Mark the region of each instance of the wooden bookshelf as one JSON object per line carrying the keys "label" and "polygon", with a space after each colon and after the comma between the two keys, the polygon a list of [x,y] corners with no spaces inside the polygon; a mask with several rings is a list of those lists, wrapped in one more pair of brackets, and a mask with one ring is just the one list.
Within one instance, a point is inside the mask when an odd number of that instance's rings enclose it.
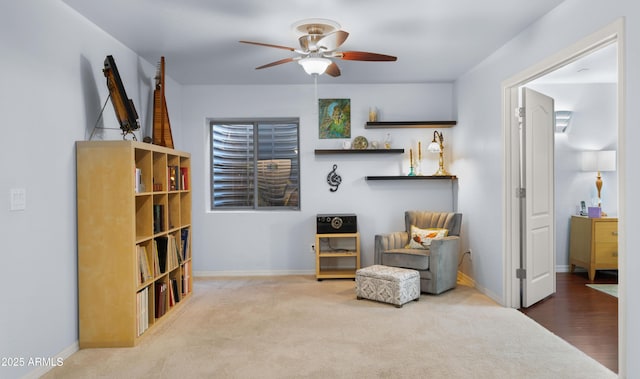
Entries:
{"label": "wooden bookshelf", "polygon": [[132,141],[81,141],[76,143],[78,243],[79,323],[79,348],[135,346],[144,333],[164,319],[187,299],[192,293],[190,154],[151,144]]}

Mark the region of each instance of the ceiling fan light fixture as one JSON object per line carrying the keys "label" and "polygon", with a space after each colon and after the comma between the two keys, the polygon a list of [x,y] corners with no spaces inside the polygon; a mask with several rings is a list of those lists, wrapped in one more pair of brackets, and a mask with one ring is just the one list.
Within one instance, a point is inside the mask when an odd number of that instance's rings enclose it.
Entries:
{"label": "ceiling fan light fixture", "polygon": [[312,75],[320,75],[324,73],[329,65],[333,62],[329,59],[321,57],[306,57],[297,61],[303,68],[307,74]]}

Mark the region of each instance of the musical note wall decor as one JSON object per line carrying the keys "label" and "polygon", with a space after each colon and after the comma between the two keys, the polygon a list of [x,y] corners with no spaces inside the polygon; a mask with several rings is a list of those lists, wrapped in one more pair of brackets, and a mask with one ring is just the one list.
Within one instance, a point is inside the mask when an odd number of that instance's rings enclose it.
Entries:
{"label": "musical note wall decor", "polygon": [[339,189],[338,188],[341,183],[341,176],[337,174],[336,169],[337,171],[337,165],[335,164],[334,163],[333,168],[327,176],[327,182],[331,188],[329,189],[331,192],[335,192]]}

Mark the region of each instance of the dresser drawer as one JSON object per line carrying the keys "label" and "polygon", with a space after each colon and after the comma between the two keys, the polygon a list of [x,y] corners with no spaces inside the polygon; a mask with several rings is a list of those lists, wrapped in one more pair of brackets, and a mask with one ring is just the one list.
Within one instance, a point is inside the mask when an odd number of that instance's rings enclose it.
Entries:
{"label": "dresser drawer", "polygon": [[617,222],[597,222],[595,224],[594,239],[597,244],[601,242],[606,243],[617,243],[618,239]]}
{"label": "dresser drawer", "polygon": [[598,265],[606,264],[612,267],[617,267],[618,251],[618,243],[595,243],[595,263]]}

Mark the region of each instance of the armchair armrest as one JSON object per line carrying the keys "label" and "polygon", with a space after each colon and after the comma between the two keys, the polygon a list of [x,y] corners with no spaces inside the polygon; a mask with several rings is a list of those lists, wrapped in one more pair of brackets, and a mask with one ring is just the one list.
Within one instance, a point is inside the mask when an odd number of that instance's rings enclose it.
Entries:
{"label": "armchair armrest", "polygon": [[430,270],[432,275],[431,280],[431,292],[437,294],[456,286],[457,278],[457,265],[459,257],[459,236],[449,236],[442,239],[432,240],[430,247]]}
{"label": "armchair armrest", "polygon": [[400,232],[395,232],[387,234],[375,235],[374,256],[374,264],[382,264],[382,252],[387,250],[394,249],[403,248],[409,241],[409,237],[408,232],[402,231]]}

